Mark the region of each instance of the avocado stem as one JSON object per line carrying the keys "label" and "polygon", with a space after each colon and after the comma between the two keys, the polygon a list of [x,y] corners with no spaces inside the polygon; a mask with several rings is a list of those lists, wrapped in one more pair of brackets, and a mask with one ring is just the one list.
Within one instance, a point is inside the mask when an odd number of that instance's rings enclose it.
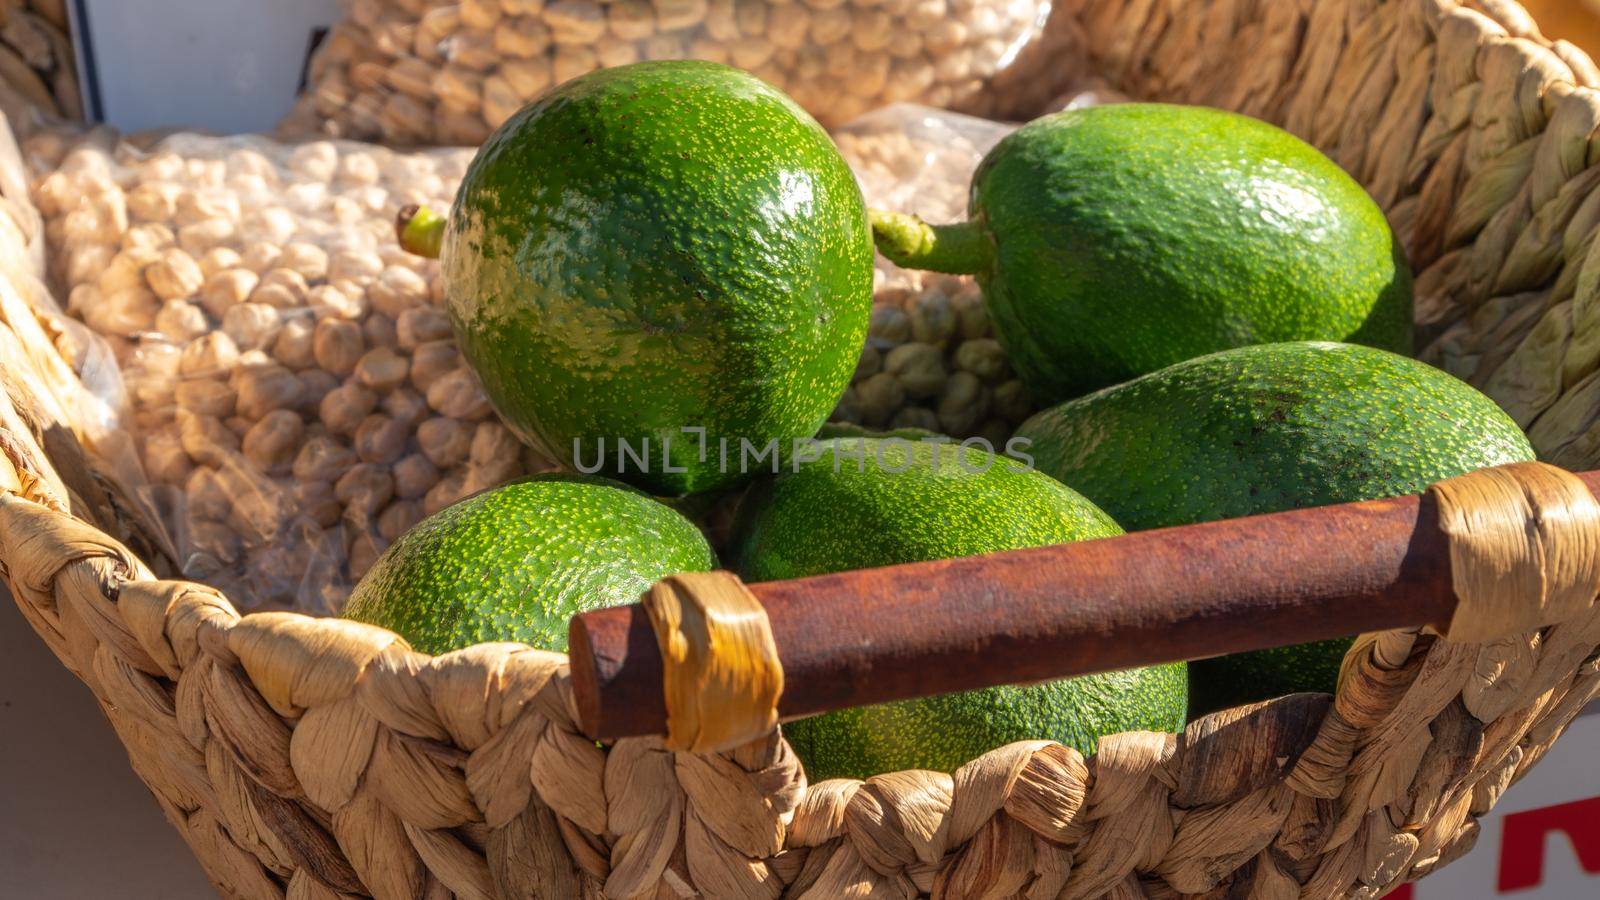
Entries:
{"label": "avocado stem", "polygon": [[403,207],[396,220],[396,234],[401,247],[412,254],[432,259],[439,259],[446,219],[427,207],[413,204]]}
{"label": "avocado stem", "polygon": [[961,275],[977,274],[982,265],[981,240],[978,228],[971,222],[947,225],[931,225],[914,215],[870,209],[869,217],[877,249],[889,260],[905,268]]}

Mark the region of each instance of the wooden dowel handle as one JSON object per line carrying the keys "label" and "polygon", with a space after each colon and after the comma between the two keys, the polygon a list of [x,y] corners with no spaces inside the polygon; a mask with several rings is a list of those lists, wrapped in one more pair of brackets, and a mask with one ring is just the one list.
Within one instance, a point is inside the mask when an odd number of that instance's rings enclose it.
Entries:
{"label": "wooden dowel handle", "polygon": [[[1006,684],[1026,683],[1328,639],[1384,629],[1448,624],[1455,607],[1447,545],[1432,500],[1411,496],[1159,530],[1060,546],[748,585],[766,608],[786,681],[778,711],[785,720],[837,709]],[[661,657],[647,616],[638,604],[597,610],[573,618],[569,638],[573,686],[582,728],[596,740],[665,733]],[[1600,471],[1580,475],[1591,491],[1600,491]]]}

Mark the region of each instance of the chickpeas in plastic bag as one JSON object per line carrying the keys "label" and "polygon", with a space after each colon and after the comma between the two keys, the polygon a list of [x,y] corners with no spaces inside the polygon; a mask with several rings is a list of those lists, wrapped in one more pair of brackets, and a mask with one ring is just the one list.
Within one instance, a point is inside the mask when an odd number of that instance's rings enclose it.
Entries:
{"label": "chickpeas in plastic bag", "polygon": [[67,291],[69,309],[110,344],[126,391],[122,413],[139,449],[149,505],[160,511],[184,575],[220,587],[244,605],[331,613],[386,546],[422,518],[472,493],[544,466],[496,418],[477,380],[456,350],[442,300],[436,264],[400,251],[392,234],[395,211],[407,202],[447,206],[472,154],[463,150],[405,154],[367,145],[325,142],[283,145],[252,137],[218,138],[180,133],[143,149],[102,133],[80,142],[46,134],[29,141],[36,203],[46,219],[56,281]]}
{"label": "chickpeas in plastic bag", "polygon": [[[114,401],[139,450],[145,503],[160,512],[184,575],[217,586],[248,608],[287,607],[315,613],[333,612],[382,551],[418,520],[468,495],[549,466],[505,429],[454,343],[436,263],[401,251],[392,232],[396,211],[412,202],[446,209],[472,157],[471,149],[403,153],[348,141],[281,144],[255,137],[219,138],[180,133],[143,147],[101,130],[83,138],[41,132],[25,148],[37,173],[32,191],[53,250],[52,275],[68,296],[69,307],[112,351],[93,379],[126,394]],[[1002,444],[1033,409],[992,334],[977,286],[970,278],[904,271],[880,259],[869,340],[834,419],[874,427],[917,427]],[[1015,127],[919,106],[897,105],[851,123],[836,134],[872,205],[915,211],[932,221],[960,218],[971,173],[986,152]]]}
{"label": "chickpeas in plastic bag", "polygon": [[1050,0],[458,0],[344,0],[347,16],[332,32],[313,61],[307,94],[283,127],[286,134],[313,133],[402,144],[476,145],[521,107],[558,84],[591,70],[646,60],[697,58],[726,63],[750,71],[784,90],[828,126],[894,102],[913,102],[989,115],[1037,109],[1052,95],[1051,79],[1072,54],[1062,54],[1044,28],[1051,8]]}

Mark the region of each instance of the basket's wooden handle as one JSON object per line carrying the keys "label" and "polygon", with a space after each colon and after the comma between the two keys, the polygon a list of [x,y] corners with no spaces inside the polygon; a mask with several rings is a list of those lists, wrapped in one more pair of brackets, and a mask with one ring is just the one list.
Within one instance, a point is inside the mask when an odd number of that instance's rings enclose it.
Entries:
{"label": "basket's wooden handle", "polygon": [[[1434,498],[1425,494],[1130,534],[1114,538],[990,555],[748,585],[766,610],[785,680],[777,711],[784,720],[837,709],[1006,684],[1019,684],[1301,643],[1394,628],[1449,625],[1456,607],[1449,546]],[[596,740],[665,733],[667,719],[660,652],[646,612],[635,604],[593,611],[572,618],[569,639],[573,685],[581,726]],[[1579,476],[1591,492],[1600,492],[1600,471]]]}

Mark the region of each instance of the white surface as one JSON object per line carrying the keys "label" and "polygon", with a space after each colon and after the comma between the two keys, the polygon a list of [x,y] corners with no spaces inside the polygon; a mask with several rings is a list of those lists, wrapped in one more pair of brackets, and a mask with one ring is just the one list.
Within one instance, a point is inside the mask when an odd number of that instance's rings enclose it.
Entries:
{"label": "white surface", "polygon": [[123,749],[87,689],[60,664],[24,620],[4,587],[0,584],[0,770],[0,897],[33,900],[88,900],[92,898],[122,898],[126,900],[188,900],[215,896],[188,848],[165,819],[150,793],[132,772]]}
{"label": "white surface", "polygon": [[185,126],[230,133],[270,130],[291,107],[313,29],[334,23],[339,15],[337,0],[83,0],[105,121],[124,130]]}

